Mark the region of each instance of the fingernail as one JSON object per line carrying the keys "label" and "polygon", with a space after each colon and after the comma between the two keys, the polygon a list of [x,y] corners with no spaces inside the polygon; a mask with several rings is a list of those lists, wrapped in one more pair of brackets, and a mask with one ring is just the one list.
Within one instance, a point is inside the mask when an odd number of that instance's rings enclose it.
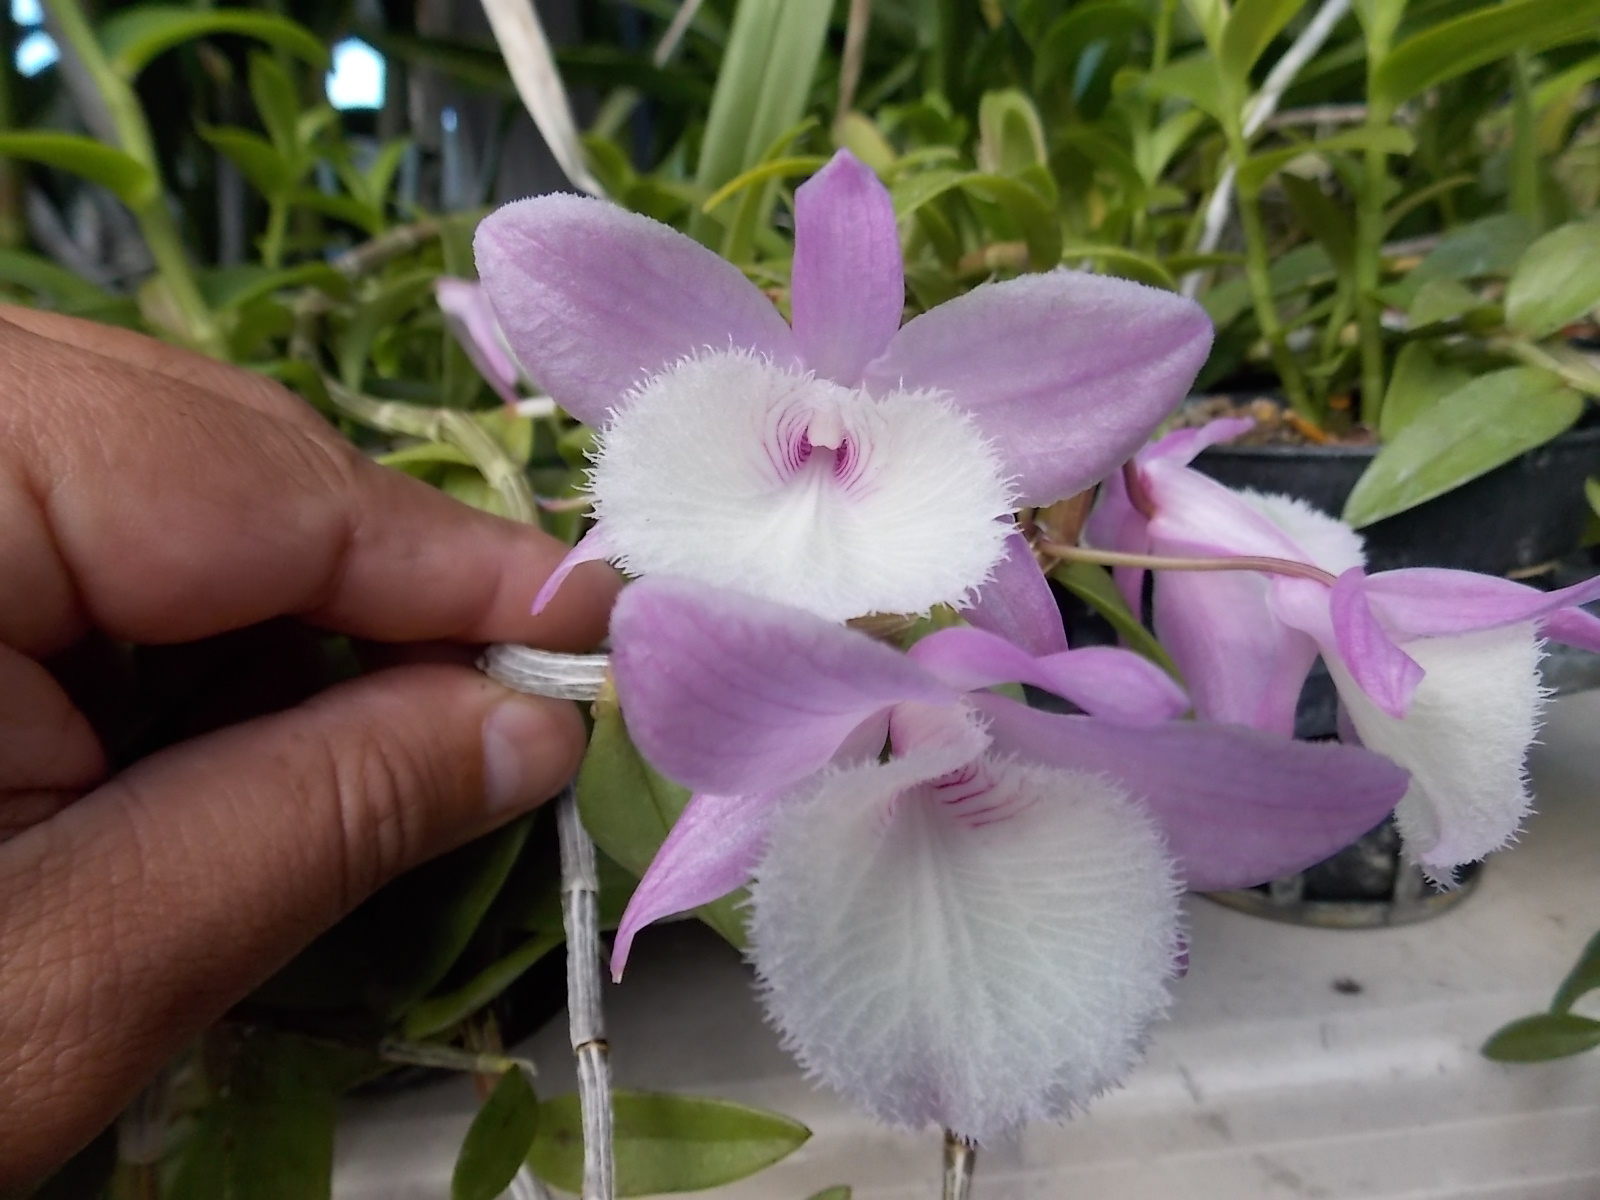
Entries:
{"label": "fingernail", "polygon": [[521,811],[535,806],[548,798],[549,770],[544,760],[550,755],[551,720],[535,700],[515,696],[504,701],[489,713],[483,724],[484,788],[486,805],[493,812]]}

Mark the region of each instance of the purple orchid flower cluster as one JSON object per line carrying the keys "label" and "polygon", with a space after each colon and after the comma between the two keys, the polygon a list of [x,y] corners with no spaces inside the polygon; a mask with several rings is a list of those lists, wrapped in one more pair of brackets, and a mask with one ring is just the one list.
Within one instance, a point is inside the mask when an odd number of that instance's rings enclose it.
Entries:
{"label": "purple orchid flower cluster", "polygon": [[[616,938],[613,971],[620,977],[639,929],[749,885],[750,953],[771,1018],[803,1066],[884,1120],[982,1141],[1076,1110],[1130,1071],[1183,959],[1179,893],[1253,885],[1323,859],[1397,810],[1408,853],[1440,879],[1512,838],[1529,805],[1522,764],[1544,699],[1536,672],[1542,637],[1600,650],[1600,621],[1575,606],[1600,595],[1600,581],[1549,595],[1504,580],[1436,569],[1365,574],[1359,536],[1289,498],[1232,492],[1187,465],[1204,446],[1242,432],[1231,420],[1145,442],[1184,397],[1210,347],[1210,323],[1193,302],[1131,282],[1062,270],[982,286],[905,323],[901,249],[890,195],[869,169],[844,151],[796,192],[791,322],[734,266],[669,228],[596,199],[549,195],[508,205],[482,222],[475,247],[483,284],[464,336],[488,339],[507,390],[522,369],[598,435],[588,483],[596,521],[538,598],[541,605],[578,563],[606,559],[632,576],[611,621],[613,680],[631,736],[651,764],[694,794],[635,893]],[[1155,622],[1188,688],[1126,649],[1069,647],[1045,576],[1012,516],[1104,483],[1086,534],[1094,545],[1135,555],[1222,560],[1237,570],[1155,570]],[[1319,654],[1335,677],[1349,725],[1344,744],[1307,744],[1289,737],[1298,691]],[[870,613],[924,614],[941,605],[966,618],[899,651],[846,624]],[[1041,712],[994,688],[1021,682],[1057,695],[1079,713]],[[1136,605],[1147,565],[1117,572]]]}

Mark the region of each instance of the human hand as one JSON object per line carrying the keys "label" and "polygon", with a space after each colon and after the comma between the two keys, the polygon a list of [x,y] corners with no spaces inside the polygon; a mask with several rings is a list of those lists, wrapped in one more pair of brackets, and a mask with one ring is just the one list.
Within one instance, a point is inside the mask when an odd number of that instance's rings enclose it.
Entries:
{"label": "human hand", "polygon": [[[523,640],[561,650],[591,646],[602,635],[616,577],[601,566],[586,567],[535,619],[528,605],[565,548],[536,531],[467,508],[418,482],[367,461],[294,396],[259,377],[120,330],[18,309],[0,309],[0,1189],[33,1181],[102,1129],[175,1051],[347,911],[404,869],[482,834],[555,793],[577,768],[584,727],[570,703],[514,695],[458,661],[409,662],[310,695],[288,669],[319,630],[409,646],[411,658],[449,659],[435,644]],[[195,727],[206,730],[114,773],[107,743],[119,645],[168,646],[167,661],[190,673],[213,649],[222,658],[219,703]]]}

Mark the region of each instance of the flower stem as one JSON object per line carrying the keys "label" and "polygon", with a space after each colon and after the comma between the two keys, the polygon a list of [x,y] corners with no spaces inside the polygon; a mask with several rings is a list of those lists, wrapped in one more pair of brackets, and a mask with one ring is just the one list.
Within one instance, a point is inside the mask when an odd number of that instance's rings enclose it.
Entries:
{"label": "flower stem", "polygon": [[970,1200],[971,1188],[977,1153],[976,1149],[970,1142],[947,1130],[944,1134],[942,1200]]}
{"label": "flower stem", "polygon": [[598,931],[598,888],[595,845],[582,825],[573,788],[569,785],[556,802],[562,878],[563,919],[568,941],[567,980],[570,1038],[576,1062],[583,1135],[584,1158],[582,1200],[614,1200],[613,1118],[608,1053],[601,1002],[601,955]]}
{"label": "flower stem", "polygon": [[[1318,422],[1319,415],[1312,404],[1298,363],[1288,345],[1286,335],[1279,317],[1270,271],[1270,255],[1266,232],[1259,204],[1259,187],[1237,182],[1237,203],[1246,249],[1246,274],[1258,323],[1289,402],[1294,410],[1313,422]],[[1236,161],[1243,163],[1247,152],[1241,137],[1236,146]]]}
{"label": "flower stem", "polygon": [[1255,571],[1311,580],[1332,587],[1336,581],[1335,576],[1311,564],[1264,556],[1174,557],[1136,554],[1101,550],[1041,541],[1038,549],[1059,561],[1075,561],[1115,567],[1121,566],[1158,570],[1205,571]]}

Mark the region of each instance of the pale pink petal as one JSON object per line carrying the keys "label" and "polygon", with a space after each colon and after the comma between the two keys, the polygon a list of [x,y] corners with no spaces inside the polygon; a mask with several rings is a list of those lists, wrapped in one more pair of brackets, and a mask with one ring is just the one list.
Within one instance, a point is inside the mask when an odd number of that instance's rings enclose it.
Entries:
{"label": "pale pink petal", "polygon": [[615,556],[615,551],[608,541],[603,523],[597,523],[588,530],[564,557],[544,583],[534,601],[532,611],[535,616],[544,610],[573,570],[586,563],[607,560]]}
{"label": "pale pink petal", "polygon": [[1402,638],[1453,635],[1545,618],[1563,609],[1600,599],[1600,576],[1549,593],[1502,578],[1456,570],[1429,568],[1411,568],[1383,572],[1366,577],[1361,588],[1383,626]]}
{"label": "pale pink petal", "polygon": [[[1085,526],[1084,541],[1088,546],[1125,553],[1147,554],[1151,551],[1148,518],[1135,507],[1130,498],[1124,473],[1119,471],[1111,473],[1102,484],[1097,502]],[[1145,571],[1141,568],[1117,567],[1112,570],[1113,579],[1132,612],[1142,612]]]}
{"label": "pale pink petal", "polygon": [[1173,658],[1191,694],[1196,713],[1202,720],[1247,726],[1288,737],[1293,734],[1298,696],[1318,654],[1313,637],[1280,621],[1269,604],[1272,584],[1257,572],[1162,572],[1158,576],[1154,597],[1154,624],[1158,636]]}
{"label": "pale pink petal", "polygon": [[1163,460],[1187,466],[1203,451],[1209,447],[1231,441],[1254,428],[1256,421],[1251,417],[1218,418],[1200,427],[1175,430],[1156,440],[1139,452],[1137,458],[1140,463]]}
{"label": "pale pink petal", "polygon": [[1551,614],[1542,621],[1540,627],[1541,634],[1550,640],[1594,653],[1600,653],[1600,617],[1579,608],[1566,608]]}
{"label": "pale pink petal", "polygon": [[794,340],[805,365],[820,375],[852,388],[859,385],[866,364],[883,352],[900,325],[904,304],[904,275],[895,214],[890,195],[874,173],[847,150],[839,150],[830,163],[795,192],[795,238],[791,291]]}
{"label": "pale pink petal", "polygon": [[620,702],[634,740],[649,761],[670,778],[696,790],[733,794],[785,789],[831,761],[863,722],[900,701],[955,705],[960,696],[902,654],[852,629],[786,606],[663,576],[630,584],[617,602],[611,621],[612,669]]}
{"label": "pale pink petal", "polygon": [[517,390],[520,372],[500,341],[494,315],[481,284],[471,280],[442,277],[435,281],[436,298],[447,326],[478,372],[507,404],[517,404],[521,398]]}
{"label": "pale pink petal", "polygon": [[599,427],[624,396],[651,374],[703,350],[750,349],[786,366],[796,358],[790,329],[770,301],[731,263],[671,228],[602,200],[568,195],[546,195],[512,203],[487,216],[478,227],[475,243],[478,270],[507,341],[535,381],[576,418]]}
{"label": "pale pink petal", "polygon": [[780,798],[772,792],[743,795],[695,794],[681,813],[630,899],[617,930],[611,958],[612,977],[620,981],[636,933],[653,921],[709,903],[747,884],[765,847],[772,813]]}
{"label": "pale pink petal", "polygon": [[1194,470],[1162,459],[1143,465],[1141,475],[1157,511],[1148,524],[1151,548],[1156,554],[1202,556],[1267,556],[1303,561],[1309,558],[1294,538],[1243,495]]}
{"label": "pale pink petal", "polygon": [[1404,716],[1423,677],[1423,668],[1396,643],[1378,621],[1362,589],[1365,576],[1359,568],[1341,574],[1331,592],[1331,614],[1338,652],[1353,680],[1382,711],[1395,718]]}
{"label": "pale pink petal", "polygon": [[1103,775],[1124,788],[1154,816],[1189,888],[1202,891],[1249,886],[1299,870],[1329,856],[1380,823],[1406,792],[1408,773],[1385,759],[1362,749],[1328,743],[1306,743],[1237,727],[1179,721],[1148,728],[1130,728],[1091,718],[1041,713],[996,695],[975,695],[971,701],[989,717],[995,753],[1010,752],[1052,765]]}
{"label": "pale pink petal", "polygon": [[1132,652],[1110,647],[1092,647],[1036,657],[995,635],[979,629],[953,628],[935,633],[917,643],[909,653],[913,659],[949,685],[968,692],[1007,682],[1028,683],[1058,695],[1094,715],[1128,724],[1150,724],[1172,719],[1189,709],[1189,699],[1171,677],[1148,660]]}
{"label": "pale pink petal", "polygon": [[1111,277],[1059,270],[982,286],[915,318],[900,330],[883,355],[868,366],[865,377],[869,390],[938,388],[973,413],[1017,479],[1022,505],[1043,505],[1084,490],[1130,458],[1157,424],[1180,403],[1209,351],[1212,330],[1201,307],[1174,294]]}
{"label": "pale pink petal", "polygon": [[1068,649],[1062,615],[1046,578],[1025,538],[1013,531],[1006,539],[1004,556],[996,565],[989,581],[981,587],[974,603],[961,613],[973,626],[997,634],[1034,655],[1055,653]]}

